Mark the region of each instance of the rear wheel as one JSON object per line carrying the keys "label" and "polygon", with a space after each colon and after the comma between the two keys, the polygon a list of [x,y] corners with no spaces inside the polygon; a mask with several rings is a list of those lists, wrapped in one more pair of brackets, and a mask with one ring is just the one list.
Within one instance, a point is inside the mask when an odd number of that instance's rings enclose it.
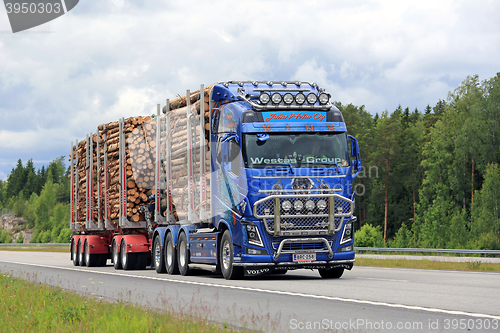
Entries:
{"label": "rear wheel", "polygon": [[324,278],[339,278],[343,275],[344,269],[345,268],[338,267],[337,268],[325,269],[320,269],[318,270],[321,277]]}
{"label": "rear wheel", "polygon": [[77,251],[77,242],[74,240],[72,243],[72,258],[74,266],[79,266],[80,264]]}
{"label": "rear wheel", "polygon": [[85,241],[84,249],[84,253],[85,261],[88,267],[93,267],[97,265],[98,259],[99,254],[90,254],[90,246],[88,242],[88,240]]}
{"label": "rear wheel", "polygon": [[220,247],[219,256],[221,271],[224,278],[228,280],[241,278],[243,275],[243,267],[235,267],[233,264],[234,253],[234,249],[229,230],[225,230],[221,240]]}
{"label": "rear wheel", "polygon": [[78,260],[80,264],[80,266],[86,266],[85,258],[84,258],[83,254],[83,250],[82,245],[80,239],[78,242],[77,253],[78,251]]}
{"label": "rear wheel", "polygon": [[134,269],[135,265],[135,260],[133,259],[136,259],[133,253],[128,253],[127,250],[127,245],[125,241],[125,239],[122,239],[120,250],[122,267],[125,270],[130,270]]}
{"label": "rear wheel", "polygon": [[161,242],[160,237],[161,236],[157,235],[154,240],[153,247],[153,261],[155,269],[157,273],[162,274],[166,272],[165,262],[164,257],[163,250],[161,246]]}
{"label": "rear wheel", "polygon": [[173,274],[179,274],[179,271],[177,259],[176,250],[174,245],[172,233],[168,233],[165,244],[164,248],[165,252],[166,270],[168,274],[172,275]]}
{"label": "rear wheel", "polygon": [[122,268],[120,255],[119,254],[117,245],[116,240],[113,240],[112,247],[112,252],[114,268],[116,269],[120,269]]}
{"label": "rear wheel", "polygon": [[177,254],[179,270],[180,274],[184,276],[189,274],[189,250],[187,246],[187,238],[185,233],[184,232],[180,234],[178,245],[178,252]]}

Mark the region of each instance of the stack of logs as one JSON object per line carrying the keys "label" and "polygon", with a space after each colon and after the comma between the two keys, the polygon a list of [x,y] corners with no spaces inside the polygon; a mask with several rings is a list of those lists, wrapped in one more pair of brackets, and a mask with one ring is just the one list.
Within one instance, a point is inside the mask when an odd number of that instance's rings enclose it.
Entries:
{"label": "stack of logs", "polygon": [[[157,147],[156,136],[156,119],[138,116],[125,119],[124,124],[124,132],[126,141],[127,213],[127,217],[131,222],[145,221],[144,215],[140,210],[141,206],[146,204],[150,195],[154,193],[156,151]],[[112,122],[98,126],[99,133],[91,137],[93,158],[94,210],[93,222],[97,223],[98,218],[104,219],[105,199],[105,190],[109,195],[110,221],[114,228],[118,228],[120,179],[119,174],[119,122]],[[187,202],[186,131],[186,96],[182,96],[170,101],[169,121],[171,126],[161,133],[161,144],[165,143],[166,136],[170,136],[171,144],[171,163],[173,184],[172,189],[173,203],[181,209]],[[74,176],[78,175],[78,189],[79,199],[77,203],[78,221],[79,225],[85,228],[86,214],[86,189],[87,183],[86,140],[82,140],[74,151],[76,155]],[[202,109],[199,101],[200,91],[190,94],[191,109],[193,114],[200,115],[202,110],[205,118],[205,141],[209,147],[209,110],[208,102],[211,86],[204,89],[205,101]],[[100,166],[97,171],[97,142],[99,138]],[[205,160],[207,167],[207,178],[210,172],[209,163],[210,156],[208,151]],[[99,179],[101,184],[102,196],[98,198],[98,189]],[[107,154],[107,169],[104,168],[104,154]],[[104,184],[105,172],[107,172],[108,184]],[[100,211],[98,211],[98,200],[100,200]],[[195,164],[199,165],[199,155]],[[199,132],[199,124],[195,128]],[[164,114],[167,107],[163,107]],[[198,138],[200,133],[195,133]]]}

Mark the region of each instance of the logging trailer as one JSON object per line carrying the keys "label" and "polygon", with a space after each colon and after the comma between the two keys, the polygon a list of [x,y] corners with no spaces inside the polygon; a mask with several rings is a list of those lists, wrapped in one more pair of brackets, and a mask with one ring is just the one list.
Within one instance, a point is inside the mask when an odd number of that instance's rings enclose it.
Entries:
{"label": "logging trailer", "polygon": [[317,269],[322,278],[340,278],[345,269],[351,270],[354,262],[354,200],[353,179],[360,173],[361,163],[357,140],[348,134],[341,112],[330,103],[330,95],[313,83],[297,82],[230,81],[215,84],[166,102],[165,106],[150,117],[134,117],[98,126],[97,132],[71,144],[71,259],[76,266],[103,266],[109,258],[116,269],[144,269],[150,265],[159,273],[188,275],[203,268],[220,273],[227,279],[272,273],[281,274],[300,268]]}

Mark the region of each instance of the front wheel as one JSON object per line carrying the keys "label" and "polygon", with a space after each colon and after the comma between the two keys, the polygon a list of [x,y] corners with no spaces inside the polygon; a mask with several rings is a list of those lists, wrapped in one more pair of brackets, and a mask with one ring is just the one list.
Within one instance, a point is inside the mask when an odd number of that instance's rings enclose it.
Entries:
{"label": "front wheel", "polygon": [[160,237],[161,236],[157,235],[154,240],[153,247],[153,260],[155,269],[157,273],[165,273],[166,271],[163,252],[161,246],[161,242]]}
{"label": "front wheel", "polygon": [[333,278],[337,279],[339,278],[343,275],[344,269],[345,268],[338,267],[337,268],[325,269],[320,269],[318,270],[321,277],[324,278]]}
{"label": "front wheel", "polygon": [[225,230],[223,234],[220,245],[219,254],[219,259],[222,274],[226,280],[242,278],[243,274],[243,267],[235,267],[233,262],[234,256],[234,249],[229,230]]}
{"label": "front wheel", "polygon": [[189,261],[190,263],[189,255],[189,251],[187,243],[187,238],[185,233],[184,232],[179,236],[178,247],[178,254],[177,258],[180,274],[184,276],[189,274]]}
{"label": "front wheel", "polygon": [[165,252],[166,270],[169,275],[178,274],[179,274],[179,271],[177,259],[176,249],[174,245],[172,233],[169,232],[166,238],[166,240],[164,248]]}

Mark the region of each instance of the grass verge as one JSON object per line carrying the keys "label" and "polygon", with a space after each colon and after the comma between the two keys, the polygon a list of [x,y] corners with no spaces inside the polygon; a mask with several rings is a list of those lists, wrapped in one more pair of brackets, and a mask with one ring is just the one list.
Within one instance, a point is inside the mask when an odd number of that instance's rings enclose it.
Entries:
{"label": "grass verge", "polygon": [[8,251],[27,251],[48,252],[57,252],[70,253],[70,248],[68,245],[52,246],[13,246],[3,245],[5,246],[0,246],[0,252],[1,250]]}
{"label": "grass verge", "polygon": [[403,268],[422,269],[445,270],[492,272],[500,272],[500,264],[496,263],[484,263],[479,261],[475,261],[472,257],[470,262],[451,262],[427,260],[391,259],[383,259],[361,258],[357,257],[355,265],[360,266],[385,267]]}
{"label": "grass verge", "polygon": [[117,302],[112,302],[85,296],[58,288],[30,281],[14,278],[9,274],[0,274],[0,322],[1,332],[161,332],[234,332],[234,329],[224,324],[216,324],[185,315],[179,315],[164,311],[155,311],[147,308],[131,305],[121,301]]}

